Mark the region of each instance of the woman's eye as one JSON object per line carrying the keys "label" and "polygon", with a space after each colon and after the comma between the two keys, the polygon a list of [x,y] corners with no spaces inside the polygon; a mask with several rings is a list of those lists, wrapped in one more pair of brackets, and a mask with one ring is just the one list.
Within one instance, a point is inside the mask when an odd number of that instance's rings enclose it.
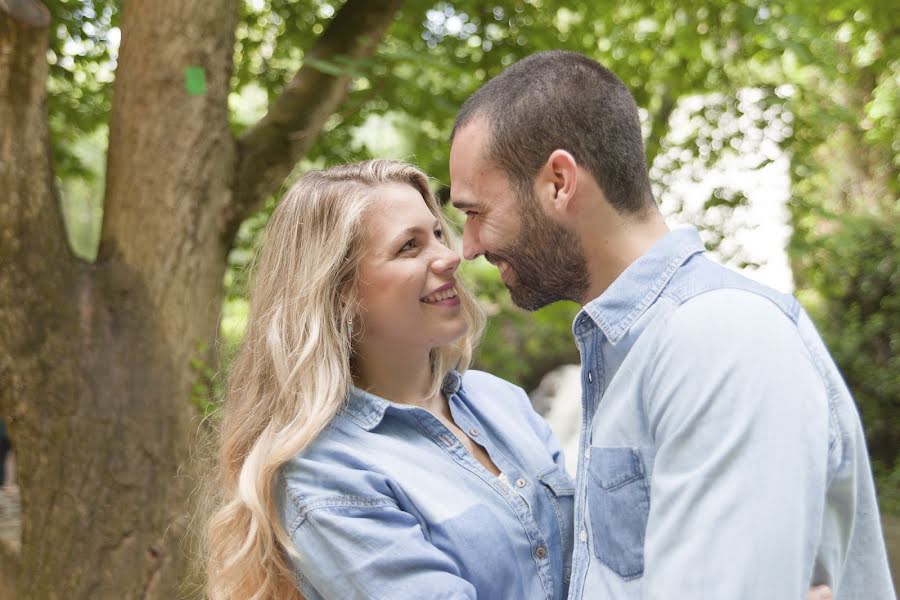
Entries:
{"label": "woman's eye", "polygon": [[438,229],[434,231],[435,238],[439,240],[443,239],[444,233],[443,235],[443,231],[439,229]]}
{"label": "woman's eye", "polygon": [[404,252],[413,249],[415,246],[415,239],[411,239],[405,243],[400,249],[400,252]]}

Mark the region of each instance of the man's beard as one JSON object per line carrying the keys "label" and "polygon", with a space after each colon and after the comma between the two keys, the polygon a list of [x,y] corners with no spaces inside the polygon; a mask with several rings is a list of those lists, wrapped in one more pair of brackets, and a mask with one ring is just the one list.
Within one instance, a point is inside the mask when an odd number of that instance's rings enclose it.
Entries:
{"label": "man's beard", "polygon": [[560,300],[583,301],[588,290],[589,282],[586,259],[576,236],[541,213],[535,197],[518,199],[522,210],[521,229],[517,238],[497,253],[487,253],[486,258],[492,262],[499,260],[505,262],[513,273],[512,280],[505,283],[515,304],[524,309],[533,311]]}

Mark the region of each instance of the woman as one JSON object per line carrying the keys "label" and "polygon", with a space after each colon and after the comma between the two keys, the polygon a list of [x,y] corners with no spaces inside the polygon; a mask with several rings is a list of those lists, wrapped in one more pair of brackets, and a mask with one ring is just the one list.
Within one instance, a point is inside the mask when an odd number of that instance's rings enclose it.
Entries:
{"label": "woman", "polygon": [[460,257],[447,245],[446,223],[421,171],[399,162],[376,160],[307,174],[288,190],[269,222],[256,266],[247,331],[231,370],[221,431],[220,461],[226,502],[209,523],[209,593],[211,598],[317,598],[565,598],[572,545],[573,482],[565,472],[559,445],[522,390],[486,373],[465,372],[484,321],[475,301],[455,277]]}

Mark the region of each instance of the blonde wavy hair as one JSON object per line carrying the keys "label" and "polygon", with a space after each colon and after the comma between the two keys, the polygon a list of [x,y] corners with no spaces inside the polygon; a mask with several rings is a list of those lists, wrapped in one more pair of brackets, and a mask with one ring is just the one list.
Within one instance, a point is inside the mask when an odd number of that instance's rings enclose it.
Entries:
{"label": "blonde wavy hair", "polygon": [[[207,592],[211,600],[302,599],[286,554],[296,552],[280,521],[275,498],[275,479],[282,464],[309,446],[337,414],[352,386],[353,331],[349,323],[354,310],[358,266],[363,252],[363,222],[377,188],[386,182],[412,185],[447,232],[448,225],[422,171],[410,165],[392,160],[372,160],[304,174],[284,195],[268,223],[254,263],[247,328],[229,374],[219,431],[216,509],[208,521],[206,535]],[[432,350],[432,393],[437,393],[449,369],[467,369],[485,321],[473,295],[461,285],[457,286],[468,333],[450,345]]]}

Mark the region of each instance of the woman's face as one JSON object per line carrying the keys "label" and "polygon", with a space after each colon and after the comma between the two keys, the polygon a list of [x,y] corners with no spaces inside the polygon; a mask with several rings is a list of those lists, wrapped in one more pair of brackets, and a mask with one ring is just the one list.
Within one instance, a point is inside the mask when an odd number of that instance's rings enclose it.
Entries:
{"label": "woman's face", "polygon": [[419,350],[426,351],[451,343],[466,332],[467,326],[456,291],[456,273],[461,258],[442,242],[445,233],[418,191],[406,184],[393,183],[379,186],[364,223],[364,253],[360,264],[358,285],[359,317],[362,323],[361,348],[395,349],[400,355]]}

